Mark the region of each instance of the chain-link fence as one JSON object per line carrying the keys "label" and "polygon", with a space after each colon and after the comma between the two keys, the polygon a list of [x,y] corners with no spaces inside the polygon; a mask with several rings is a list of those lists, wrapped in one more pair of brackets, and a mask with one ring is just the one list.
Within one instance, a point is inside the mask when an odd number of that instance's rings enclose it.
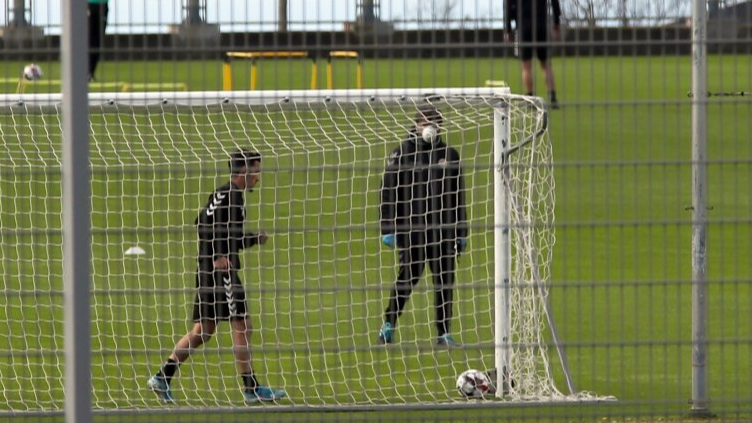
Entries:
{"label": "chain-link fence", "polygon": [[95,421],[442,421],[692,421],[713,416],[726,422],[752,419],[752,328],[750,251],[752,235],[752,1],[364,0],[221,0],[72,2],[0,0],[0,282],[0,421],[54,421],[91,418]]}

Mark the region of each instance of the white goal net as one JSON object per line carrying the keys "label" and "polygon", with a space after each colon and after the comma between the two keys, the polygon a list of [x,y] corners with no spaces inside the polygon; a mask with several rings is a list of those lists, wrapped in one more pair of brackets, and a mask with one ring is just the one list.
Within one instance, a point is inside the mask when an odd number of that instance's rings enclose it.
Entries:
{"label": "white goal net", "polygon": [[[189,330],[195,293],[197,233],[194,221],[214,189],[229,181],[228,157],[239,149],[253,149],[262,155],[261,181],[255,190],[246,194],[246,230],[267,230],[270,242],[242,252],[242,277],[252,324],[253,366],[261,383],[284,388],[289,395],[276,406],[359,406],[466,403],[455,387],[455,379],[464,369],[494,369],[495,342],[494,217],[494,110],[502,101],[509,105],[511,141],[537,137],[511,156],[513,246],[509,371],[515,385],[501,401],[540,400],[564,397],[555,387],[547,351],[545,307],[538,285],[547,283],[552,256],[554,191],[551,147],[540,102],[532,98],[494,94],[489,88],[430,91],[309,91],[278,93],[185,93],[90,95],[92,248],[91,302],[93,405],[98,410],[159,408],[157,397],[145,387],[147,379],[159,370],[179,338]],[[64,362],[61,187],[61,119],[59,97],[27,95],[0,99],[0,316],[5,342],[0,343],[0,411],[62,411]],[[430,258],[397,323],[391,345],[381,345],[378,336],[403,254],[381,243],[380,209],[382,181],[393,151],[407,140],[419,106],[432,103],[443,116],[441,138],[459,153],[468,230],[466,251],[457,256],[449,332],[459,345],[451,349],[437,344],[435,289]],[[183,364],[171,383],[179,407],[243,407],[242,383],[235,367],[229,325],[220,322],[216,335]],[[455,261],[454,253],[438,248],[439,259]]]}

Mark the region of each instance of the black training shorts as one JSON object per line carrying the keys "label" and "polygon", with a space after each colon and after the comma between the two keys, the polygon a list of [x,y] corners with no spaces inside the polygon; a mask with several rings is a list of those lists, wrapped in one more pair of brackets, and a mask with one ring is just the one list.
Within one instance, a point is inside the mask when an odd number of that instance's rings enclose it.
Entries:
{"label": "black training shorts", "polygon": [[534,30],[532,29],[523,29],[521,32],[519,52],[519,56],[522,61],[531,61],[535,52],[538,58],[541,62],[548,60],[548,48],[547,44],[548,40],[548,32],[545,27]]}
{"label": "black training shorts", "polygon": [[245,291],[236,271],[232,270],[228,272],[215,270],[207,271],[199,269],[196,275],[196,281],[197,293],[194,301],[193,322],[212,321],[242,320],[248,317]]}

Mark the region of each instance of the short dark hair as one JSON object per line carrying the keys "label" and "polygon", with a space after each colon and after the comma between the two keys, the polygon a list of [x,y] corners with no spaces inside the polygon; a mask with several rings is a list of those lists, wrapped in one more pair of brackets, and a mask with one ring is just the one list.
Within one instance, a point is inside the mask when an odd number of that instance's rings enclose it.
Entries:
{"label": "short dark hair", "polygon": [[435,123],[442,126],[443,121],[443,117],[441,113],[435,105],[429,104],[423,104],[418,106],[415,118],[415,123],[425,120],[429,122]]}
{"label": "short dark hair", "polygon": [[261,161],[261,154],[257,152],[248,150],[241,150],[231,154],[229,164],[231,174],[236,174],[245,168],[248,168],[252,166],[256,163]]}

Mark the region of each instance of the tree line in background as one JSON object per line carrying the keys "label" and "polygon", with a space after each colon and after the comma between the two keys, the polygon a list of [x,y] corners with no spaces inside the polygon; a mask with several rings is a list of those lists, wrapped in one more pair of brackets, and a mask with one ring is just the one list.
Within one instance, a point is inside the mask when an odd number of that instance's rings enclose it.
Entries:
{"label": "tree line in background", "polygon": [[624,27],[635,26],[658,26],[683,21],[691,14],[691,2],[684,0],[569,0],[562,3],[562,14],[567,26],[573,27],[618,26]]}
{"label": "tree line in background", "polygon": [[[683,0],[567,0],[561,2],[564,25],[570,27],[617,27],[660,26],[677,23],[685,24],[691,14],[691,1]],[[493,2],[489,5],[480,4],[481,9],[485,6],[488,10],[481,11],[480,16],[488,16],[487,20],[462,16],[462,0],[416,0],[408,11],[404,20],[395,24],[410,24],[417,25],[419,29],[428,28],[457,28],[492,27],[491,20],[498,20],[498,16],[503,16],[503,2]],[[709,0],[708,5],[711,15],[716,10],[749,2],[751,0]]]}

